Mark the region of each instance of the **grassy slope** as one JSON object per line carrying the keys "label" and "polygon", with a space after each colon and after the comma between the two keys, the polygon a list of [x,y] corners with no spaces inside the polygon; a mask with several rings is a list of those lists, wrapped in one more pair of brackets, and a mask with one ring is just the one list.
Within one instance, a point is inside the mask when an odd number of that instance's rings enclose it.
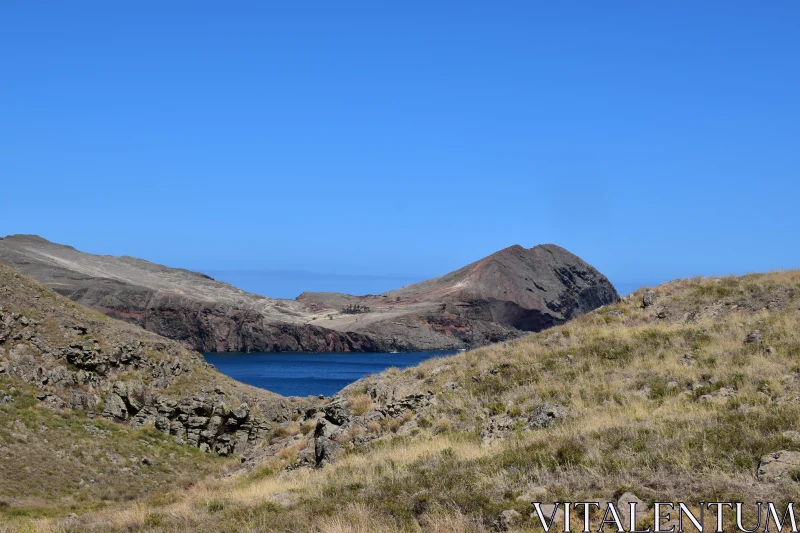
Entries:
{"label": "grassy slope", "polygon": [[186,486],[204,476],[220,471],[233,462],[173,442],[171,438],[151,428],[136,430],[98,418],[91,419],[81,412],[57,412],[41,407],[34,396],[35,391],[29,383],[7,377],[0,377],[0,391],[7,393],[12,388],[13,403],[0,407],[0,521],[21,517],[49,516],[99,508],[114,502],[128,501],[146,494]]}
{"label": "grassy slope", "polygon": [[[784,432],[800,430],[800,310],[800,270],[736,278],[680,280],[657,288],[659,307],[641,308],[641,294],[537,335],[435,361],[404,371],[388,371],[379,378],[385,381],[413,381],[420,387],[437,391],[437,401],[415,417],[412,431],[381,423],[364,430],[384,435],[365,450],[356,449],[325,469],[282,472],[279,457],[252,473],[197,484],[171,501],[153,499],[141,501],[122,512],[106,510],[84,516],[69,527],[53,520],[32,524],[40,531],[364,531],[490,531],[492,521],[503,509],[518,509],[525,517],[519,530],[532,527],[529,504],[516,498],[532,490],[541,501],[613,499],[629,489],[646,501],[797,501],[800,497],[800,483],[790,480],[775,484],[757,481],[755,474],[760,456],[778,450],[800,450],[800,443]],[[547,429],[523,430],[524,416],[543,402],[563,404],[569,416]],[[504,415],[520,420],[515,431],[505,439],[484,445],[478,435],[490,417]],[[764,345],[744,344],[746,333],[757,328],[764,333]],[[370,401],[359,393],[360,383],[346,391],[353,401]],[[460,384],[454,391],[440,392],[449,381]]]}

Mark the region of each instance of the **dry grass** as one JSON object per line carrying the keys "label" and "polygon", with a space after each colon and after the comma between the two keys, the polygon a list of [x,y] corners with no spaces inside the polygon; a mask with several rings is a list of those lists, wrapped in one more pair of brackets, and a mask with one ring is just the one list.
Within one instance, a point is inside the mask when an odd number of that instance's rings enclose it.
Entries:
{"label": "dry grass", "polygon": [[367,394],[353,394],[347,397],[351,411],[354,415],[362,415],[374,409],[375,407],[374,403],[371,397]]}
{"label": "dry grass", "polygon": [[[798,500],[800,484],[790,480],[776,484],[756,481],[755,472],[761,455],[783,449],[800,451],[800,443],[784,435],[786,431],[800,431],[800,271],[738,277],[680,280],[657,288],[659,307],[641,309],[641,293],[551,330],[509,343],[480,349],[404,371],[392,370],[380,379],[416,381],[421,389],[441,391],[445,383],[456,382],[460,387],[437,395],[437,401],[417,414],[418,429],[412,434],[392,434],[414,419],[413,413],[365,430],[384,437],[321,470],[280,471],[273,461],[252,474],[203,481],[168,502],[148,501],[86,515],[74,531],[312,531],[316,532],[431,531],[439,532],[488,531],[501,509],[516,509],[524,515],[520,530],[532,528],[529,504],[517,501],[518,496],[538,486],[544,501],[613,499],[629,489],[647,501],[735,501]],[[548,428],[530,431],[519,425],[505,439],[484,445],[478,435],[498,406],[521,420],[541,403],[556,403],[567,409],[567,419]],[[365,413],[374,407],[362,390],[347,399]],[[754,328],[763,331],[764,345],[744,344],[745,335]],[[33,531],[48,531],[57,521],[25,522]]]}
{"label": "dry grass", "polygon": [[303,432],[306,428],[298,421],[292,421],[276,429],[275,436],[279,438],[283,438],[297,435]]}

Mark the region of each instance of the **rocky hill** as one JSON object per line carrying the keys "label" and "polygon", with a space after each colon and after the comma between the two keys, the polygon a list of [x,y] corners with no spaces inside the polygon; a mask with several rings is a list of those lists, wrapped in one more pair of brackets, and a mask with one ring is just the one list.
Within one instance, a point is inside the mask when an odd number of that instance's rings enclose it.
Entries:
{"label": "rocky hill", "polygon": [[525,332],[542,330],[617,299],[617,293],[607,279],[584,261],[556,245],[545,245],[527,249],[515,245],[452,273],[377,296],[354,296],[332,293],[304,293],[296,300],[278,300],[252,294],[198,273],[154,264],[137,258],[91,255],[35,236],[17,235],[0,239],[0,260],[39,280],[61,294],[112,317],[126,320],[199,351],[391,351],[474,347],[514,338]]}
{"label": "rocky hill", "polygon": [[0,239],[0,260],[41,281],[59,293],[109,316],[133,323],[199,351],[369,351],[379,349],[372,340],[356,334],[348,335],[307,324],[309,313],[304,305],[290,300],[276,300],[245,292],[231,285],[216,281],[205,275],[181,269],[170,268],[127,256],[118,257],[89,254],[30,235],[16,235]]}
{"label": "rocky hill", "polygon": [[[512,246],[449,274],[376,296],[355,297],[336,293],[303,293],[298,300],[316,308],[354,309],[351,315],[333,317],[330,327],[357,331],[378,336],[391,334],[399,338],[412,335],[417,343],[433,348],[449,343],[449,347],[460,347],[456,341],[472,346],[514,337],[520,331],[540,331],[617,300],[618,295],[606,277],[578,257],[555,245],[541,245],[528,249],[518,246]],[[408,333],[408,329],[420,329],[419,334]],[[370,313],[358,314],[359,309],[369,309]]]}
{"label": "rocky hill", "polygon": [[77,499],[99,501],[136,498],[165,484],[188,482],[230,464],[217,456],[246,457],[260,449],[279,426],[306,409],[310,400],[289,399],[239,383],[216,372],[200,355],[179,344],[134,326],[86,309],[4,264],[0,264],[0,467],[0,507],[32,513],[42,505],[51,509],[79,505]]}
{"label": "rocky hill", "polygon": [[[538,522],[530,502],[578,501],[613,502],[622,510],[633,500],[644,512],[636,518],[641,529],[652,525],[653,501],[686,502],[697,516],[699,501],[744,501],[743,521],[750,529],[757,521],[755,502],[773,501],[783,506],[800,498],[800,271],[738,277],[678,280],[634,295],[543,332],[401,370],[394,369],[356,382],[329,401],[310,406],[298,419],[283,424],[272,444],[283,444],[278,453],[264,453],[259,468],[224,480],[209,480],[174,496],[77,516],[68,531],[95,532],[241,531],[390,532],[423,531],[449,532],[536,531]],[[38,531],[51,531],[63,518],[37,524]],[[727,531],[736,518],[726,510],[724,520]],[[603,513],[590,511],[594,531]],[[31,521],[21,521],[18,528],[34,527]],[[556,515],[558,531],[563,515]]]}

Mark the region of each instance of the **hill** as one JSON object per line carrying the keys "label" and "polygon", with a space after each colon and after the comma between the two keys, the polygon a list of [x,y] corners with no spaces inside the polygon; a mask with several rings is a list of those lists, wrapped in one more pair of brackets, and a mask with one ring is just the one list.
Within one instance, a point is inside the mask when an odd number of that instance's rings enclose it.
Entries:
{"label": "hill", "polygon": [[[86,309],[7,266],[0,263],[0,468],[0,513],[12,515],[43,515],[98,507],[114,501],[125,501],[191,483],[206,475],[231,469],[257,450],[285,422],[307,407],[308,400],[283,398],[270,392],[244,385],[216,372],[200,355],[174,342],[134,326]],[[223,459],[235,455],[235,460]]]}
{"label": "hill", "polygon": [[[412,316],[419,323],[425,320],[425,315],[439,311],[438,318],[450,317],[453,328],[457,328],[460,321],[471,321],[497,325],[522,331],[540,331],[603,305],[616,301],[617,293],[605,277],[581,259],[556,245],[541,245],[528,249],[517,245],[505,249],[451,273],[376,296],[355,297],[333,293],[304,293],[297,299],[310,305],[317,304],[334,307],[357,306],[379,309],[399,309],[408,321]],[[374,331],[374,324],[355,326],[366,332]],[[391,318],[378,321],[383,326]]]}
{"label": "hill", "polygon": [[519,337],[523,332],[540,330],[616,300],[617,293],[605,277],[576,256],[552,244],[527,249],[514,245],[448,275],[376,296],[355,296],[333,293],[303,293],[296,301],[273,299],[249,293],[200,273],[166,267],[135,258],[93,255],[31,235],[15,235],[0,239],[0,260],[37,279],[63,295],[114,318],[128,321],[202,352],[222,351],[389,351],[467,348]]}
{"label": "hill", "polygon": [[[744,519],[749,528],[755,521],[755,501],[772,501],[784,505],[800,496],[800,270],[738,277],[678,280],[634,295],[538,334],[425,363],[405,371],[390,370],[352,384],[336,397],[305,412],[285,433],[295,433],[295,446],[275,455],[265,455],[259,467],[224,480],[210,479],[170,498],[146,499],[124,510],[108,509],[75,518],[67,531],[97,532],[240,531],[398,532],[403,531],[469,532],[536,530],[530,501],[641,501],[646,508],[656,501],[687,502],[696,514],[699,501],[746,501]],[[64,523],[58,519],[34,525],[40,532]],[[652,514],[641,517],[640,527],[652,522]],[[726,512],[726,525],[736,518]],[[595,528],[601,517],[592,513]]]}

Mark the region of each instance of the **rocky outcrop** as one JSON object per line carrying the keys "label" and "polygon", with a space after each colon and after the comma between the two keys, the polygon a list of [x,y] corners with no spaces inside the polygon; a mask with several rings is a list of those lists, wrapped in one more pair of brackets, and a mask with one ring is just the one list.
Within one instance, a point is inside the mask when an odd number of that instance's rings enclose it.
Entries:
{"label": "rocky outcrop", "polygon": [[508,530],[522,520],[522,514],[515,510],[509,509],[500,513],[494,524],[494,528],[498,531],[506,531]]}
{"label": "rocky outcrop", "polygon": [[625,492],[618,500],[616,506],[619,513],[622,524],[627,527],[631,522],[631,509],[634,509],[636,514],[633,521],[634,525],[647,516],[647,504],[632,492]]}
{"label": "rocky outcrop", "polygon": [[90,417],[98,416],[136,427],[151,426],[183,443],[222,455],[245,452],[263,439],[274,425],[285,421],[305,405],[305,401],[286,399],[265,391],[243,385],[217,373],[198,353],[189,351],[177,343],[157,336],[137,327],[90,313],[0,263],[0,373],[32,383],[37,387],[36,397],[44,406],[57,410],[69,409],[85,411]]}
{"label": "rocky outcrop", "polygon": [[239,290],[200,273],[166,267],[129,257],[91,255],[35,236],[17,235],[0,239],[0,260],[39,280],[70,299],[112,317],[132,323],[201,352],[298,351],[329,352],[347,351],[358,352],[469,348],[515,338],[528,331],[542,330],[616,300],[618,295],[606,278],[578,257],[555,245],[543,245],[528,249],[515,245],[444,276],[375,296],[355,296],[333,293],[303,293],[296,301],[271,299]]}
{"label": "rocky outcrop", "polygon": [[[423,428],[431,428],[433,418],[441,417],[441,396],[426,388],[426,380],[410,375],[396,376],[386,372],[362,379],[348,386],[324,405],[307,409],[302,419],[302,423],[315,422],[314,431],[308,436],[311,453],[303,454],[288,468],[311,467],[320,467],[334,461],[345,451],[366,447],[373,441],[391,438],[392,436],[413,434]],[[544,402],[529,410],[491,416],[484,420],[480,436],[485,444],[509,438],[515,431],[535,431],[547,428],[567,417],[567,409],[560,404]],[[460,423],[448,415],[446,424],[461,424],[460,430],[465,430],[472,422]],[[288,446],[291,442],[272,445],[277,449],[279,445]]]}
{"label": "rocky outcrop", "polygon": [[800,452],[790,451],[783,450],[765,455],[761,459],[758,467],[757,474],[759,481],[770,482],[794,480],[800,479]]}
{"label": "rocky outcrop", "polygon": [[748,332],[745,339],[745,344],[763,344],[763,336],[760,330],[753,330]]}
{"label": "rocky outcrop", "polygon": [[493,416],[485,423],[480,435],[483,442],[487,443],[508,438],[514,429],[527,430],[543,429],[551,426],[558,421],[566,417],[566,409],[559,404],[543,403],[533,409],[531,413],[526,416],[524,413],[513,417],[505,414]]}
{"label": "rocky outcrop", "polygon": [[534,409],[527,419],[527,426],[537,429],[545,428],[549,427],[558,421],[566,417],[566,410],[563,406],[556,404],[544,403]]}
{"label": "rocky outcrop", "polygon": [[648,290],[643,294],[642,299],[642,306],[646,308],[656,305],[657,301],[657,296],[654,291]]}

